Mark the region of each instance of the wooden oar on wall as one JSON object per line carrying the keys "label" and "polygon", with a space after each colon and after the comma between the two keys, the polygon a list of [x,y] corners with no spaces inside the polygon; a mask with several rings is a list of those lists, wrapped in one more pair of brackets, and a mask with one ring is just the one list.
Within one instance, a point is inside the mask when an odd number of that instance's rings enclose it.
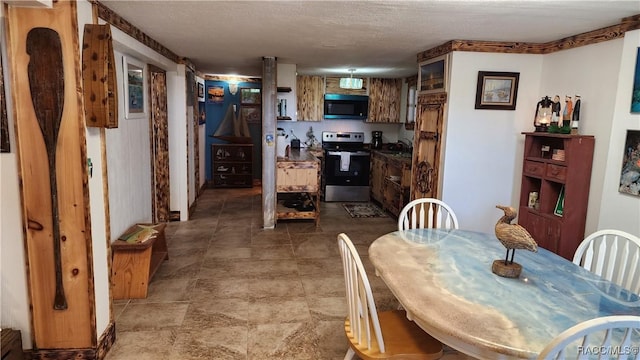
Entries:
{"label": "wooden oar on wall", "polygon": [[37,27],[30,30],[27,36],[26,51],[30,56],[28,68],[29,83],[34,110],[43,136],[48,158],[50,181],[52,220],[53,252],[55,269],[55,279],[56,285],[54,302],[53,306],[55,310],[62,310],[67,309],[67,301],[65,296],[62,275],[61,242],[66,238],[60,234],[58,198],[56,167],[56,152],[58,136],[62,119],[64,100],[64,76],[61,41],[57,32],[48,28]]}

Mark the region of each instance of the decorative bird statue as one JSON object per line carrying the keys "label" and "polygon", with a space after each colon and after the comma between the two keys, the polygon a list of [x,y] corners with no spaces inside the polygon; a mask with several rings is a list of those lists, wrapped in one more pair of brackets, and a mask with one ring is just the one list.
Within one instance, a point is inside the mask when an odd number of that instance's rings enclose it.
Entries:
{"label": "decorative bird statue", "polygon": [[[511,224],[511,221],[518,215],[514,207],[497,205],[496,208],[502,209],[504,211],[504,215],[498,221],[495,226],[495,234],[497,238],[505,247],[507,251],[504,265],[514,264],[513,260],[516,249],[525,249],[533,252],[537,252],[537,244],[527,230],[523,227],[517,224]],[[509,262],[509,253],[511,250],[511,258]]]}

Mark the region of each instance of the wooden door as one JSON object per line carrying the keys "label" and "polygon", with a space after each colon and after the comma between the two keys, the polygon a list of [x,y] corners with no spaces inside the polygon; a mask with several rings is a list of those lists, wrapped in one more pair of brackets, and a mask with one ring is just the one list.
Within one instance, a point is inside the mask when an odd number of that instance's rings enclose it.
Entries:
{"label": "wooden door", "polygon": [[159,68],[149,65],[149,69],[151,82],[150,90],[151,94],[150,99],[151,117],[150,115],[151,141],[151,162],[152,184],[152,210],[154,222],[165,222],[169,221],[170,215],[170,185],[168,135],[167,98],[166,75],[165,71]]}
{"label": "wooden door", "polygon": [[441,139],[447,95],[443,92],[434,94],[422,95],[418,98],[416,121],[414,133],[414,144],[412,168],[411,199],[427,197],[438,198],[439,192],[438,184],[440,163]]}

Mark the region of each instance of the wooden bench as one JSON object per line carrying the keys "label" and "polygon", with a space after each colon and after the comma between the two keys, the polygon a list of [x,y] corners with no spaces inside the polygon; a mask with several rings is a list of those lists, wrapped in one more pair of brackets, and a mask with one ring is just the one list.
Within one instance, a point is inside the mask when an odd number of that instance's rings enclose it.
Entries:
{"label": "wooden bench", "polygon": [[112,279],[113,299],[138,299],[147,297],[149,282],[164,260],[168,259],[168,253],[164,231],[166,224],[136,224],[127,230],[128,233],[138,227],[138,225],[149,226],[153,226],[158,232],[155,236],[141,243],[131,243],[121,240],[115,240],[111,245],[113,257],[112,266]]}

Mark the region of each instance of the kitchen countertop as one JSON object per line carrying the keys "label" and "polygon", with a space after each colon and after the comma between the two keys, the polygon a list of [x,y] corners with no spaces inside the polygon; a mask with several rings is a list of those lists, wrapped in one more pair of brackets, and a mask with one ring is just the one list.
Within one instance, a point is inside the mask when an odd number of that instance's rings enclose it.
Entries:
{"label": "kitchen countertop", "polygon": [[374,153],[384,157],[391,160],[396,161],[408,164],[410,167],[412,160],[412,154],[407,152],[394,151],[386,150],[370,150]]}
{"label": "kitchen countertop", "polygon": [[317,156],[314,155],[314,150],[300,149],[291,149],[288,157],[277,157],[277,162],[318,162],[320,161]]}

